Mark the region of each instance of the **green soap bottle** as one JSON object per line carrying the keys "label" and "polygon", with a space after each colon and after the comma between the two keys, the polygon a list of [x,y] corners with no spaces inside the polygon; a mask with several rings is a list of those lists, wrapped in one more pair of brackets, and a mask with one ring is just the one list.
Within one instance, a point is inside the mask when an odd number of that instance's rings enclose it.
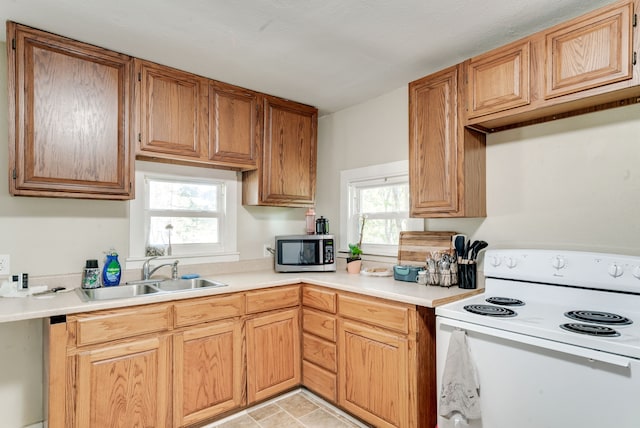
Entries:
{"label": "green soap bottle", "polygon": [[113,249],[107,254],[102,273],[102,278],[103,286],[116,286],[120,284],[121,274],[121,266],[118,260],[118,254]]}

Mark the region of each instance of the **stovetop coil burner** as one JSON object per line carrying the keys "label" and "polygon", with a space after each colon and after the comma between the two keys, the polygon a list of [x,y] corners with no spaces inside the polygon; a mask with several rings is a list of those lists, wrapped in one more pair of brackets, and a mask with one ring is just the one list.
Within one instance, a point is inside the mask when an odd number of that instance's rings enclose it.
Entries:
{"label": "stovetop coil burner", "polygon": [[508,308],[498,306],[481,304],[473,304],[471,305],[466,305],[462,308],[467,311],[476,314],[493,317],[500,317],[504,318],[509,317],[514,317],[518,314],[516,312]]}
{"label": "stovetop coil burner", "polygon": [[493,304],[504,306],[523,306],[526,304],[521,300],[513,298],[505,297],[493,296],[495,297],[489,297],[484,300],[487,302]]}
{"label": "stovetop coil burner", "polygon": [[585,322],[589,322],[608,325],[628,325],[633,323],[629,318],[616,314],[607,312],[586,310],[573,310],[563,314],[567,317],[574,320]]}
{"label": "stovetop coil burner", "polygon": [[563,329],[571,332],[593,336],[608,337],[615,337],[620,336],[620,333],[613,329],[609,327],[601,325],[597,325],[577,323],[566,323],[559,326]]}

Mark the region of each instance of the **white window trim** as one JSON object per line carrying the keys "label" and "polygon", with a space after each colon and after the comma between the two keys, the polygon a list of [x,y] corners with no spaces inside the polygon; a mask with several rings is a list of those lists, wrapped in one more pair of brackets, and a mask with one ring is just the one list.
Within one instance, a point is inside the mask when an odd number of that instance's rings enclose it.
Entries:
{"label": "white window trim", "polygon": [[157,263],[162,263],[163,260],[180,260],[181,265],[221,262],[239,261],[239,254],[237,250],[237,236],[238,174],[232,171],[208,168],[202,168],[151,162],[136,161],[135,183],[136,189],[136,198],[129,203],[129,221],[130,229],[129,256],[126,260],[126,269],[141,268],[143,263],[147,258],[144,254],[146,245],[144,219],[146,202],[145,201],[145,176],[152,176],[156,178],[203,181],[203,180],[224,181],[226,189],[226,209],[224,226],[220,229],[221,239],[225,246],[225,252],[208,252],[180,255],[158,257]]}
{"label": "white window trim", "polygon": [[[348,222],[350,211],[350,205],[349,188],[351,183],[368,180],[382,180],[389,178],[408,175],[408,160],[399,161],[340,171],[340,227],[341,233],[339,239],[339,252],[349,252],[348,244],[357,241],[357,237],[353,238],[349,237],[349,231]],[[365,255],[372,255],[393,257],[397,256],[397,245],[393,246],[375,246],[365,249]],[[421,219],[415,219],[409,218],[410,230],[424,230],[424,221]]]}

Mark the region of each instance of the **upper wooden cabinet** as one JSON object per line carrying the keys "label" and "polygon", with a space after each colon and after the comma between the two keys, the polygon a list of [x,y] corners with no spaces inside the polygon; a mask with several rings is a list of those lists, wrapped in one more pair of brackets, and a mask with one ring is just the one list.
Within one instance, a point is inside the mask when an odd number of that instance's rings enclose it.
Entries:
{"label": "upper wooden cabinet", "polygon": [[261,117],[260,94],[249,90],[208,79],[186,72],[146,61],[135,59],[135,66],[137,81],[136,92],[136,133],[138,141],[136,155],[141,159],[162,160],[199,166],[221,167],[242,170],[256,169],[258,145],[261,132]]}
{"label": "upper wooden cabinet", "polygon": [[474,58],[467,62],[465,69],[468,85],[467,118],[465,124],[484,131],[496,131],[508,127],[528,124],[589,111],[596,107],[600,108],[611,107],[637,101],[640,91],[640,68],[635,50],[640,44],[634,9],[638,8],[640,0],[623,0],[584,15]]}
{"label": "upper wooden cabinet", "polygon": [[163,157],[174,156],[200,159],[203,146],[202,142],[207,132],[207,111],[208,87],[206,79],[171,68],[135,59],[135,69],[139,86],[136,92],[137,102],[138,155]]}
{"label": "upper wooden cabinet", "polygon": [[248,167],[257,168],[257,155],[261,133],[262,109],[260,105],[261,98],[258,93],[238,87],[214,81],[210,84],[209,101],[210,99],[209,118],[210,130],[208,146],[208,156],[210,160],[233,163],[244,164]]}
{"label": "upper wooden cabinet", "polygon": [[632,26],[633,2],[627,2],[610,6],[570,22],[561,27],[545,33],[545,59],[547,67],[546,78],[545,98],[551,98],[600,86],[632,78]]}
{"label": "upper wooden cabinet", "polygon": [[530,60],[530,42],[526,41],[495,50],[471,59],[468,65],[468,118],[496,112],[511,108],[529,104],[530,100],[530,84],[529,80]]}
{"label": "upper wooden cabinet", "polygon": [[466,129],[462,126],[460,107],[464,98],[459,81],[462,66],[454,66],[409,84],[409,170],[410,192],[410,217],[477,217],[486,215],[485,190],[485,136],[478,132]]}
{"label": "upper wooden cabinet", "polygon": [[257,171],[245,172],[243,178],[243,205],[258,205],[300,207],[312,206],[315,201],[316,167],[317,109],[309,106],[265,95],[263,101],[264,118],[261,155]]}
{"label": "upper wooden cabinet", "polygon": [[11,195],[125,200],[133,198],[133,157],[129,139],[129,111],[131,57],[17,24],[8,21],[7,26],[9,118],[9,186]]}

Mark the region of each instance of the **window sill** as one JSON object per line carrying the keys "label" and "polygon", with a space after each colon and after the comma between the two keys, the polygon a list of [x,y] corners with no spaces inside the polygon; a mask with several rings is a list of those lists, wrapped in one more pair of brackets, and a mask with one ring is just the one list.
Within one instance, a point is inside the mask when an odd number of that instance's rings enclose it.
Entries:
{"label": "window sill", "polygon": [[[397,254],[392,255],[384,254],[372,254],[369,253],[360,255],[363,261],[369,261],[389,263],[397,263]],[[343,258],[345,259],[349,257],[350,253],[347,251],[339,251],[337,258]]]}

